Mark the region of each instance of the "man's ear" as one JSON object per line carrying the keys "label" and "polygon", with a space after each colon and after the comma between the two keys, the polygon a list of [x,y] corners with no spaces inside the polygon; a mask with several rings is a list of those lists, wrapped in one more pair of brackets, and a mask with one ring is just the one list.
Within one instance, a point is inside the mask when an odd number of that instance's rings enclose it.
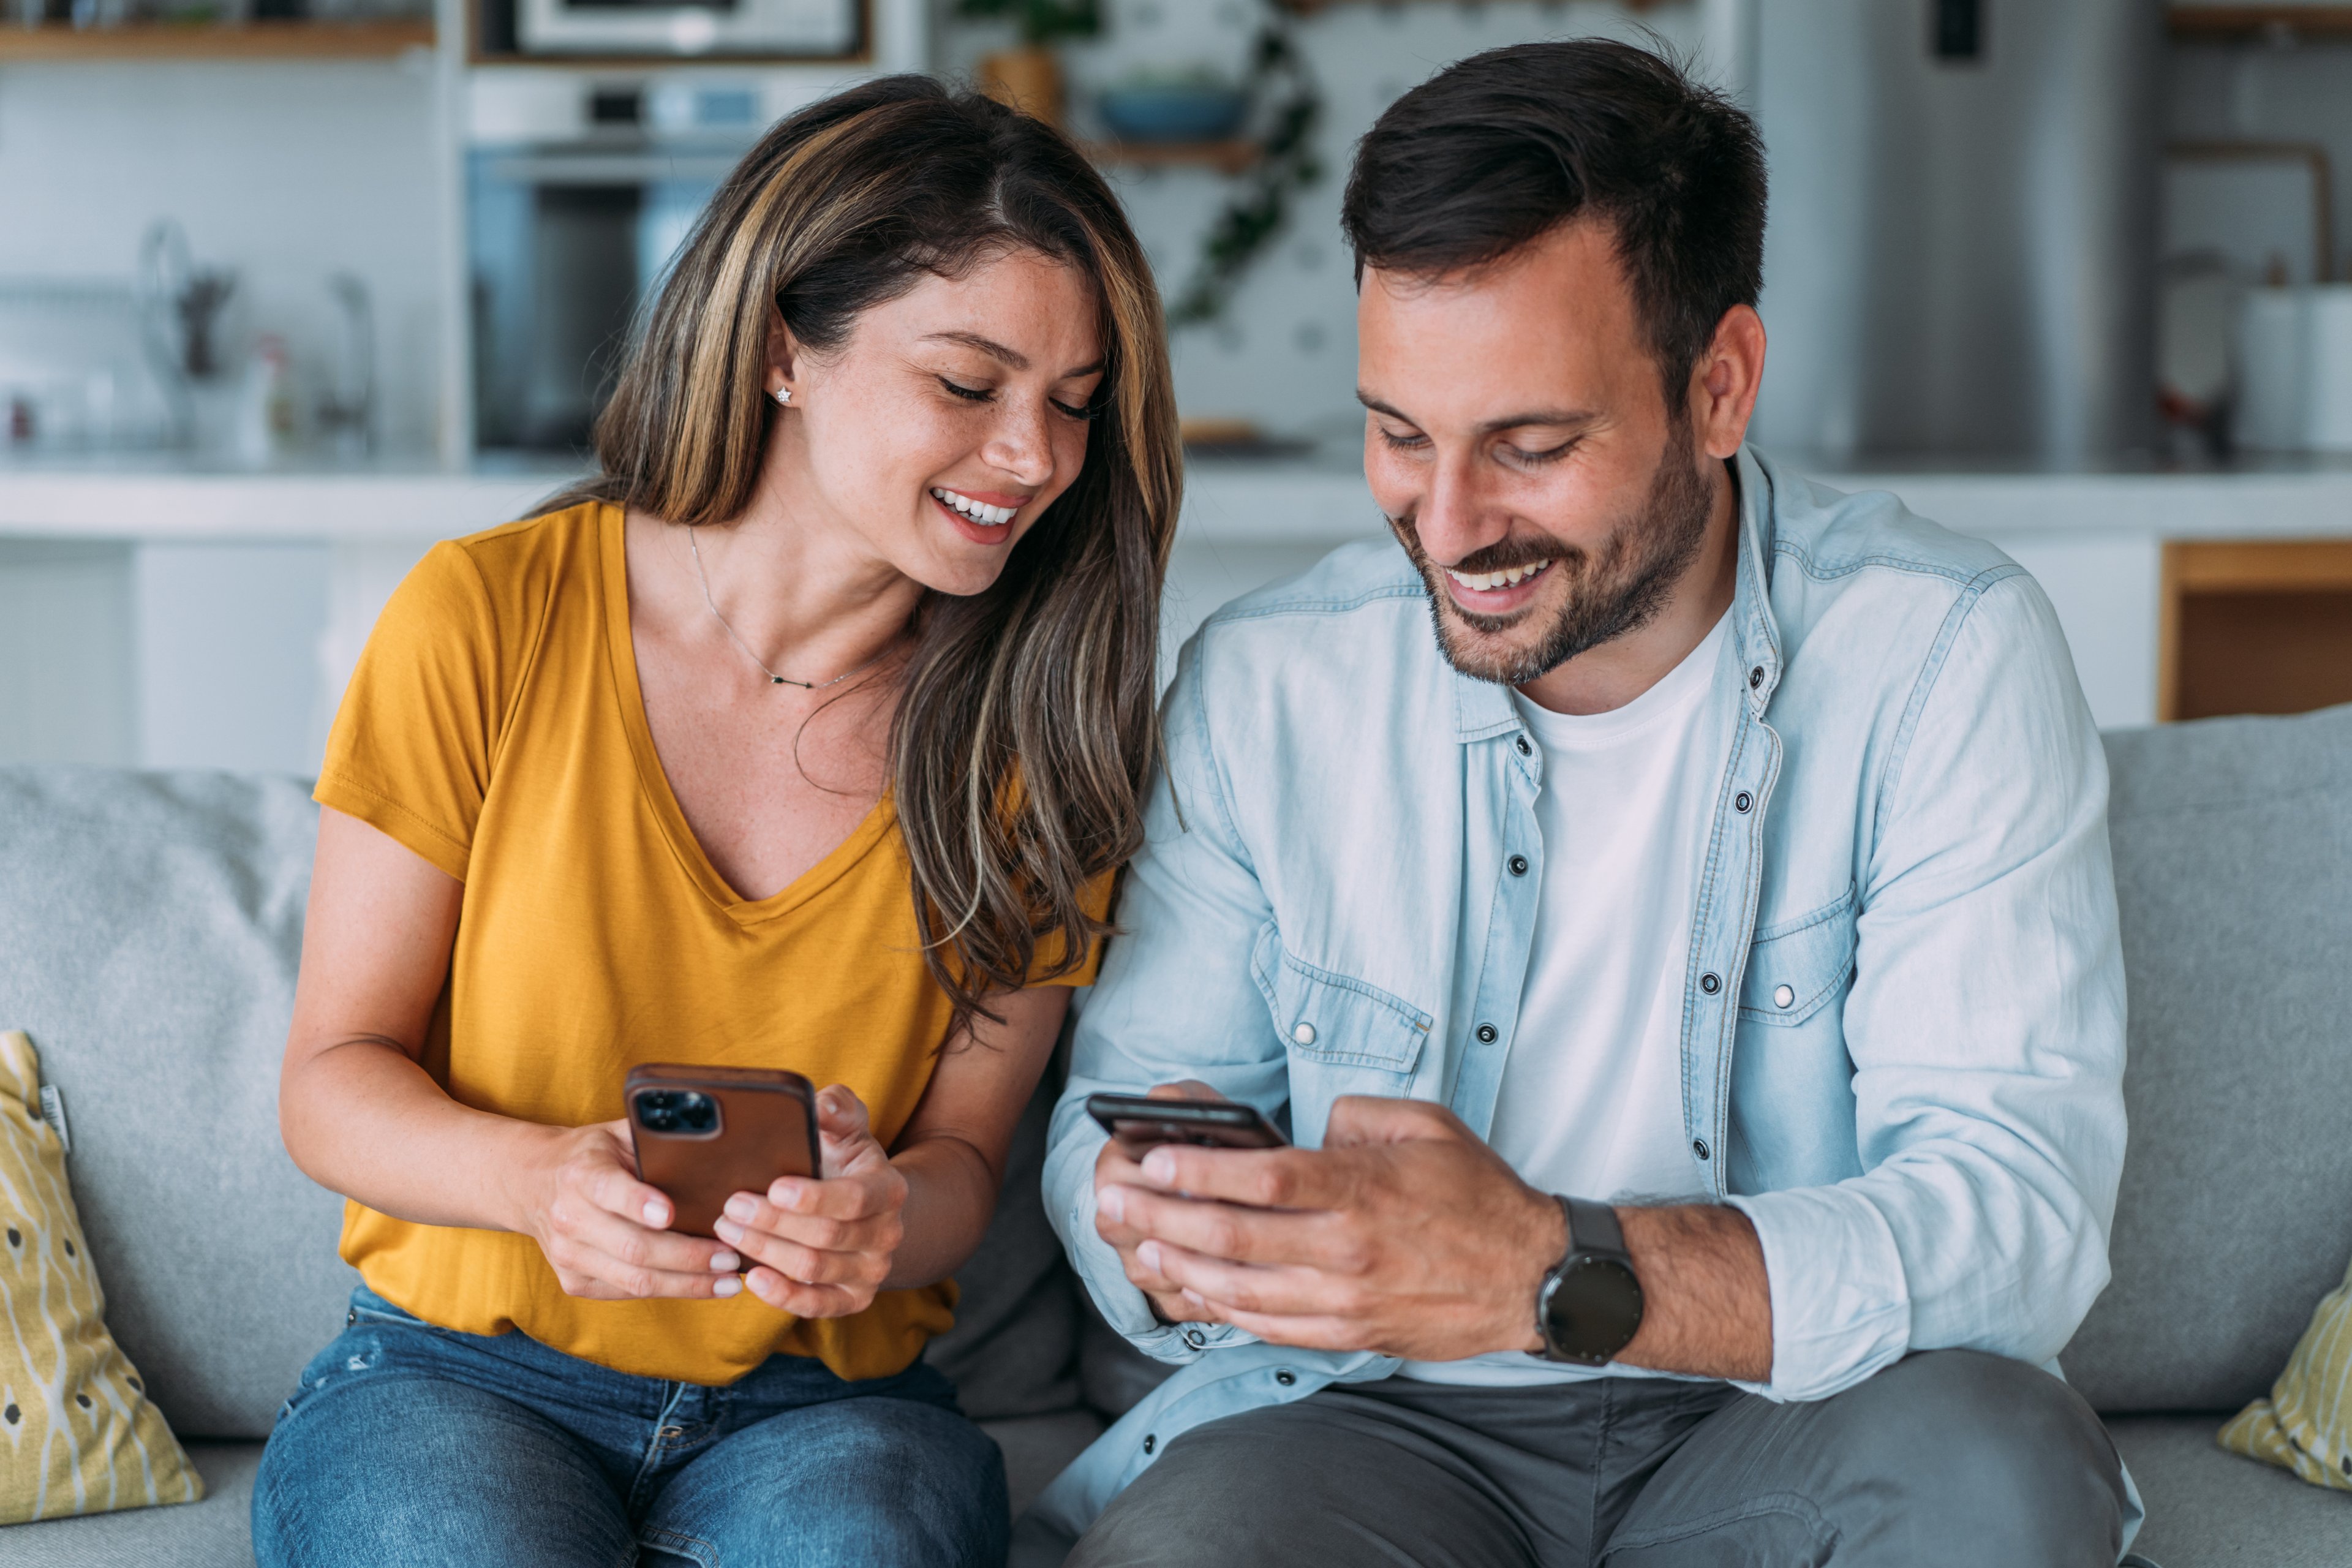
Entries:
{"label": "man's ear", "polygon": [[1693,424],[1707,457],[1727,460],[1738,451],[1754,407],[1765,360],[1766,336],[1760,318],[1753,308],[1743,304],[1727,310],[1718,322],[1713,341],[1694,367],[1689,395]]}

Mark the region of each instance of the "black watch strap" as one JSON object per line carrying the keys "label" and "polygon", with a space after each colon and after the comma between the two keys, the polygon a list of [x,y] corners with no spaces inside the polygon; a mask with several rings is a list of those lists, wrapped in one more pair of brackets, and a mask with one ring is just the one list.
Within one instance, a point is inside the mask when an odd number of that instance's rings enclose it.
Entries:
{"label": "black watch strap", "polygon": [[1630,1263],[1622,1228],[1612,1205],[1560,1195],[1559,1199],[1565,1214],[1569,1237],[1563,1260],[1579,1253],[1612,1255]]}

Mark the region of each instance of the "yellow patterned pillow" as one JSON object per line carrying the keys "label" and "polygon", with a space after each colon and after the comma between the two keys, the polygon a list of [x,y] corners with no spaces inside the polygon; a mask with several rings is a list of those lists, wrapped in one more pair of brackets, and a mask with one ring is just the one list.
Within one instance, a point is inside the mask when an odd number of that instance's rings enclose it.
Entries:
{"label": "yellow patterned pillow", "polygon": [[103,1323],[103,1297],[68,1185],[65,1139],[43,1116],[37,1055],[26,1034],[0,1032],[0,1307],[8,1332],[0,1342],[0,1524],[195,1500],[204,1496],[202,1480]]}
{"label": "yellow patterned pillow", "polygon": [[2342,1285],[2322,1299],[2310,1325],[2273,1388],[2270,1398],[2256,1400],[2221,1429],[2218,1439],[2224,1447],[2290,1470],[2307,1482],[2352,1492],[2352,1268]]}

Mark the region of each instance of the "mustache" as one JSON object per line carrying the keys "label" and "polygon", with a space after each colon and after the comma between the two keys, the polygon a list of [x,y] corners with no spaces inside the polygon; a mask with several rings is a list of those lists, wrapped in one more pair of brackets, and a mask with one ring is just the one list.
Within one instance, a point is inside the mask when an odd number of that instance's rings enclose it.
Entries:
{"label": "mustache", "polygon": [[1454,563],[1435,563],[1420,542],[1414,511],[1386,519],[1413,560],[1425,572],[1443,568],[1471,574],[1483,574],[1556,561],[1572,569],[1584,563],[1585,552],[1543,534],[1512,535],[1473,552]]}

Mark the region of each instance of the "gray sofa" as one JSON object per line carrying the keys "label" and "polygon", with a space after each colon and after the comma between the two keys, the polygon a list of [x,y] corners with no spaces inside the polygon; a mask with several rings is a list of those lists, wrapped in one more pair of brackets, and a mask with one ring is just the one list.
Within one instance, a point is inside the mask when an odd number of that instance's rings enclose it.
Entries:
{"label": "gray sofa", "polygon": [[[2141,1552],[2169,1568],[2253,1563],[2295,1568],[2352,1565],[2352,1501],[2215,1448],[2214,1429],[2277,1373],[2319,1297],[2343,1276],[2352,1235],[2352,708],[2297,719],[2221,721],[2108,737],[2116,783],[2112,825],[2131,984],[2130,1153],[2114,1239],[2114,1281],[2064,1359],[2071,1377],[2104,1413],[2150,1503]],[[0,769],[0,1026],[28,1029],[71,1117],[71,1176],[117,1333],[211,1486],[204,1503],[0,1530],[0,1565],[249,1564],[247,1505],[262,1439],[299,1367],[339,1328],[352,1274],[334,1256],[340,1205],[292,1168],[275,1131],[275,1082],[295,973],[314,815],[300,784],[273,777]],[[967,1286],[959,1328],[932,1350],[1005,1452],[1018,1507],[1157,1372],[1102,1330],[1075,1289],[1038,1207],[1043,1100],[1025,1121],[1013,1182]]]}

